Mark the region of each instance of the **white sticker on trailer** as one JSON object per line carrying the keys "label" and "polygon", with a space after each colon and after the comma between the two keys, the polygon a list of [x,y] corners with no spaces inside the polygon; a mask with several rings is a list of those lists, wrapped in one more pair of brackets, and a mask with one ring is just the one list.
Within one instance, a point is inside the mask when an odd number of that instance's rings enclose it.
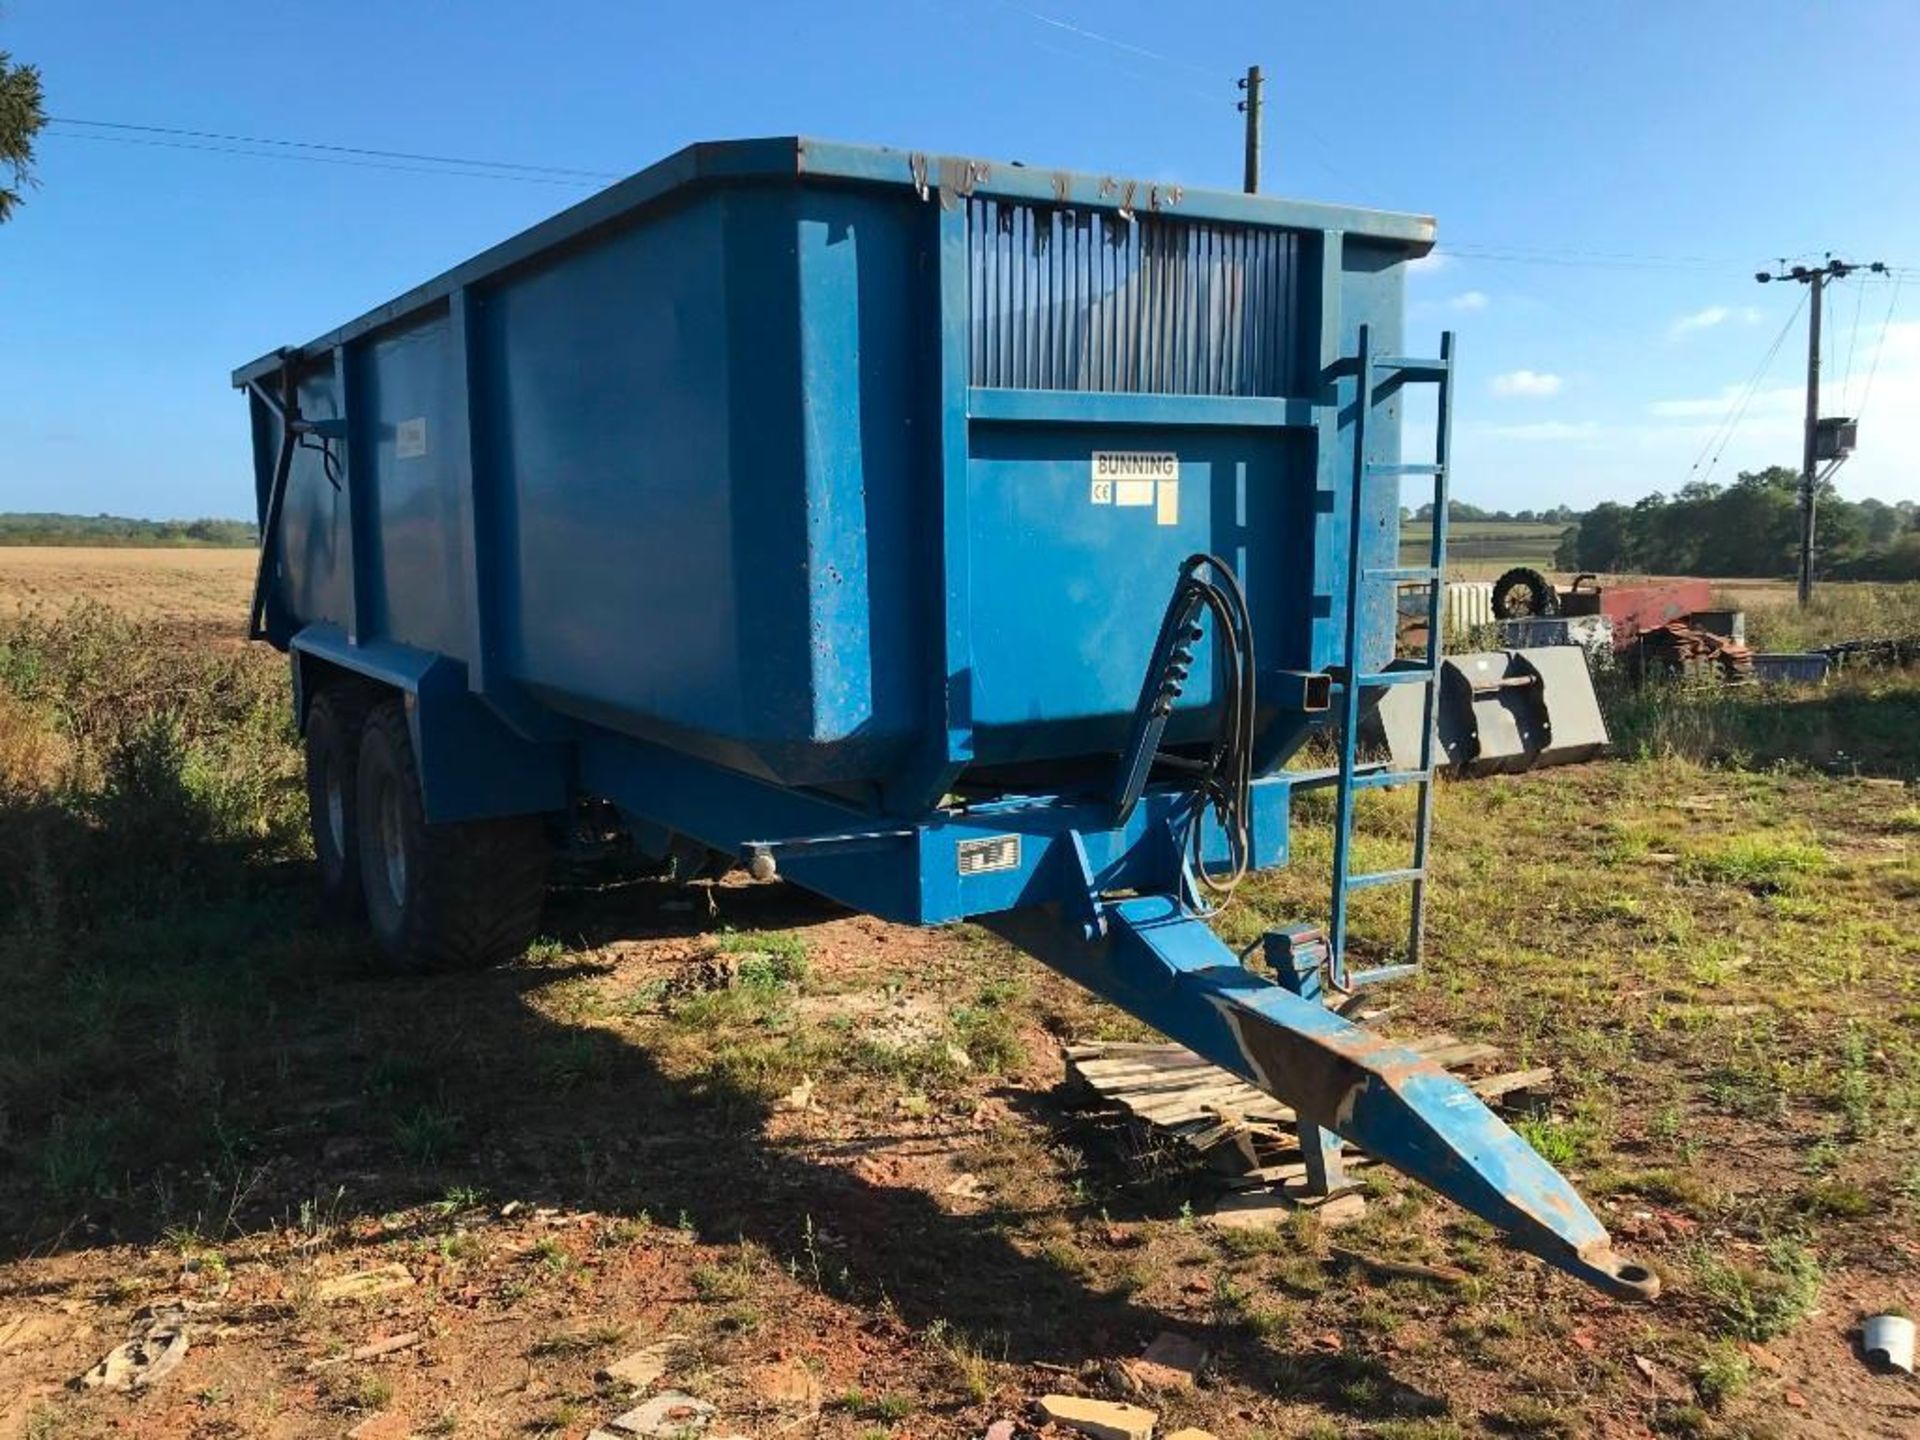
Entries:
{"label": "white sticker on trailer", "polygon": [[1002,835],[960,842],[956,848],[957,872],[964,876],[1019,869],[1021,853],[1020,836],[1016,834]]}
{"label": "white sticker on trailer", "polygon": [[427,452],[427,422],[423,416],[399,422],[396,428],[395,457],[400,460],[423,457]]}
{"label": "white sticker on trailer", "polygon": [[1097,451],[1091,455],[1091,504],[1154,509],[1159,526],[1178,524],[1180,461],[1174,452],[1137,452]]}

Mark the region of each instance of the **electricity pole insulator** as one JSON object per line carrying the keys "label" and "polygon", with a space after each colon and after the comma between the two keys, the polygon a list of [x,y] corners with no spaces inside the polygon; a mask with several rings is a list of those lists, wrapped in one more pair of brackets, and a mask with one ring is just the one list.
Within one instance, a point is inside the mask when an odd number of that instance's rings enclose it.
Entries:
{"label": "electricity pole insulator", "polygon": [[[1800,493],[1801,529],[1798,564],[1797,589],[1798,603],[1804,607],[1811,601],[1813,588],[1816,519],[1823,424],[1820,414],[1820,354],[1824,290],[1827,283],[1863,269],[1883,275],[1887,267],[1882,261],[1865,265],[1853,264],[1829,256],[1822,266],[1795,265],[1778,273],[1758,272],[1754,277],[1757,282],[1792,281],[1810,286],[1810,309],[1807,377]],[[1846,458],[1844,453],[1834,459],[1835,466]]]}
{"label": "electricity pole insulator", "polygon": [[1245,115],[1245,141],[1243,187],[1245,193],[1254,194],[1259,190],[1261,167],[1262,91],[1264,83],[1261,68],[1256,65],[1249,68],[1244,78],[1238,81],[1238,88],[1245,92],[1245,98],[1237,103],[1237,109]]}

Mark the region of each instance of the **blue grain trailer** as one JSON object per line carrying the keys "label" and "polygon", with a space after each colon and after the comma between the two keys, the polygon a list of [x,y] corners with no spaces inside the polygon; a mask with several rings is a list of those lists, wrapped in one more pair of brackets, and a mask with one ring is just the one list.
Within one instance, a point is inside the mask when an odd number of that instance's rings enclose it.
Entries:
{"label": "blue grain trailer", "polygon": [[[263,543],[251,629],[291,655],[321,880],[332,904],[365,912],[381,953],[399,967],[476,965],[516,955],[535,934],[552,837],[583,813],[683,867],[716,856],[900,923],[977,920],[1296,1109],[1312,1184],[1341,1185],[1340,1136],[1453,1198],[1551,1262],[1618,1296],[1650,1297],[1654,1275],[1624,1260],[1575,1192],[1455,1077],[1339,1017],[1322,996],[1403,974],[1418,954],[1432,766],[1362,765],[1353,740],[1363,708],[1392,685],[1433,693],[1435,655],[1395,658],[1396,592],[1411,583],[1437,605],[1444,518],[1425,565],[1401,566],[1397,511],[1410,473],[1444,502],[1451,343],[1426,358],[1401,353],[1405,264],[1432,247],[1431,220],[916,152],[777,138],[693,146],[315,341],[245,365]],[[1274,931],[1255,969],[1205,923],[1245,872],[1285,864],[1294,794],[1332,789],[1337,873],[1327,924]],[[1351,873],[1353,797],[1383,784],[1417,787],[1419,828],[1405,869]],[[1392,883],[1412,887],[1408,966],[1348,967],[1345,916],[1354,890]],[[1432,461],[1400,462],[1401,408],[1415,396],[1437,405]],[[1285,765],[1318,726],[1340,737],[1338,764],[1315,772]]]}

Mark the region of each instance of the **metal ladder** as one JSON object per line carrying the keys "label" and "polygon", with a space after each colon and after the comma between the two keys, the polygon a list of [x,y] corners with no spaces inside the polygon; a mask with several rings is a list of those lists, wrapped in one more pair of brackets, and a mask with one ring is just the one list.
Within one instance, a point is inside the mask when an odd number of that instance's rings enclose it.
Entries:
{"label": "metal ladder", "polygon": [[[1426,887],[1433,794],[1435,710],[1442,652],[1443,570],[1447,528],[1448,468],[1454,360],[1452,332],[1442,333],[1439,359],[1373,354],[1369,325],[1359,326],[1356,353],[1348,363],[1358,380],[1353,438],[1354,467],[1348,539],[1344,652],[1340,691],[1341,717],[1328,962],[1334,986],[1347,991],[1412,974],[1418,967],[1424,942]],[[1362,568],[1363,508],[1376,482],[1411,475],[1430,475],[1433,482],[1433,521],[1426,565]],[[1404,784],[1418,787],[1414,849],[1410,867],[1354,874],[1350,871],[1356,792]],[[1385,583],[1397,588],[1407,582],[1427,587],[1425,654],[1372,674],[1362,671],[1362,600],[1370,584]],[[1361,696],[1368,687],[1418,683],[1423,689],[1419,766],[1409,771],[1358,766]],[[1412,885],[1405,961],[1350,974],[1346,958],[1350,899],[1356,891],[1401,883]],[[1420,463],[1374,462],[1367,458],[1368,432],[1374,406],[1409,384],[1430,383],[1438,386],[1434,460]]]}

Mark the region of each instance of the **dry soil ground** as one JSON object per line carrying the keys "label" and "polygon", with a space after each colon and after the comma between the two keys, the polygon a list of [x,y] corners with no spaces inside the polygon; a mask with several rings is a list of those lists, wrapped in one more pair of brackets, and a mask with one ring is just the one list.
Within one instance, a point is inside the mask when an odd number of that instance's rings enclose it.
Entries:
{"label": "dry soil ground", "polygon": [[[0,1085],[0,1435],[581,1437],[670,1387],[713,1404],[712,1436],[975,1437],[1005,1419],[1030,1436],[1046,1391],[1129,1399],[1218,1436],[1920,1435],[1920,1385],[1867,1370],[1853,1339],[1861,1315],[1920,1301],[1920,815],[1914,796],[1920,687],[1909,677],[1828,694],[1773,697],[1781,735],[1827,735],[1822,763],[1739,769],[1654,757],[1442,788],[1431,964],[1383,1023],[1403,1035],[1444,1028],[1560,1073],[1550,1104],[1525,1131],[1589,1196],[1622,1245],[1661,1270],[1667,1295],[1647,1308],[1609,1302],[1503,1246],[1486,1226],[1390,1174],[1368,1178],[1368,1217],[1331,1237],[1309,1218],[1250,1236],[1208,1226],[1220,1182],[1137,1133],[1085,1113],[1062,1087],[1064,1040],[1143,1035],[1140,1027],[974,929],[916,932],[849,915],[779,886],[686,891],[651,883],[556,897],[547,944],[487,976],[397,979],[372,972],[361,939],[319,923],[301,865],[258,859],[242,899],[100,938],[50,976],[19,946]],[[229,555],[0,551],[0,601],[29,575],[208,625],[243,606],[248,569]],[[1299,816],[1296,867],[1252,885],[1225,922],[1235,942],[1324,905],[1326,816]],[[180,1367],[144,1393],[76,1389],[86,1368],[168,1306],[183,1314],[191,1342]],[[1210,1352],[1198,1389],[1137,1392],[1121,1363],[1170,1330]],[[1407,816],[1401,797],[1382,796],[1366,817],[1362,864],[1384,863]],[[1387,1277],[1334,1252],[1459,1266],[1464,1284]],[[652,1346],[662,1373],[633,1387],[605,1372]],[[1891,739],[1876,750],[1843,743],[1861,727]]]}

